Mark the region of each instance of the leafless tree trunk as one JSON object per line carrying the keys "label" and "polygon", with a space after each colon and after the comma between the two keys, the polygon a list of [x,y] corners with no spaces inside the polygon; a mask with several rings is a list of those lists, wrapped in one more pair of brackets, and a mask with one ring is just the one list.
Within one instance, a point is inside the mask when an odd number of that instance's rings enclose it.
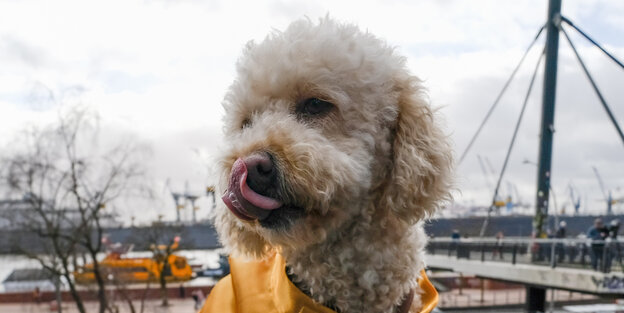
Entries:
{"label": "leafless tree trunk", "polygon": [[141,296],[140,303],[140,313],[144,313],[145,305],[145,301],[149,292],[151,285],[152,279],[153,281],[152,275],[154,275],[150,272],[149,271],[150,278],[147,280],[145,289],[144,290]]}
{"label": "leafless tree trunk", "polygon": [[173,253],[173,249],[171,249],[172,244],[168,244],[165,249],[161,250],[152,250],[154,254],[154,258],[158,264],[158,266],[160,273],[159,281],[161,293],[162,302],[161,306],[169,306],[168,297],[166,276],[171,270],[169,262],[169,256]]}
{"label": "leafless tree trunk", "polygon": [[121,272],[121,273],[114,270],[111,272],[112,276],[112,283],[114,284],[116,292],[127,305],[131,313],[136,313],[136,309],[132,298],[129,294],[127,287],[127,276],[123,276],[128,273]]}
{"label": "leafless tree trunk", "polygon": [[[5,170],[3,178],[11,190],[15,190],[23,195],[22,200],[15,203],[22,206],[25,211],[15,215],[10,211],[11,216],[5,216],[6,219],[13,222],[15,226],[33,234],[40,240],[39,245],[44,251],[31,251],[29,243],[15,242],[18,251],[38,261],[40,265],[54,275],[56,279],[65,278],[79,312],[86,312],[83,302],[71,277],[72,275],[71,260],[77,246],[77,242],[69,230],[62,228],[66,218],[65,211],[57,206],[58,201],[45,201],[40,195],[47,193],[52,198],[57,198],[61,196],[62,192],[60,187],[67,176],[57,171],[52,161],[54,155],[54,151],[44,152],[47,141],[51,138],[47,134],[35,132],[28,132],[25,142],[30,144],[22,154],[16,154],[2,160],[2,166]],[[62,304],[58,303],[59,310],[62,310]]]}
{"label": "leafless tree trunk", "polygon": [[[149,249],[152,253],[152,257],[158,265],[159,275],[159,282],[162,302],[161,306],[169,306],[167,287],[167,274],[171,272],[171,265],[169,261],[170,256],[177,250],[179,243],[180,237],[176,235],[171,238],[167,238],[162,226],[157,223],[152,225],[150,232],[146,236],[148,240],[151,244]],[[176,227],[177,233],[181,230]],[[160,244],[164,242],[166,244]]]}
{"label": "leafless tree trunk", "polygon": [[15,224],[37,235],[46,250],[42,257],[25,242],[20,245],[26,254],[38,260],[42,267],[65,279],[79,311],[86,312],[73,278],[73,271],[78,270],[76,255],[86,252],[93,267],[99,305],[99,312],[103,313],[110,309],[106,292],[106,278],[97,255],[102,251],[102,241],[104,234],[104,221],[112,215],[106,211],[107,206],[137,190],[143,191],[147,190],[142,183],[143,167],[139,159],[145,151],[138,145],[126,142],[100,153],[95,136],[97,132],[94,127],[98,117],[89,110],[73,107],[60,116],[59,122],[45,129],[26,132],[24,138],[17,140],[11,152],[0,160],[2,179],[14,195],[21,196],[26,206],[21,213],[13,217]]}

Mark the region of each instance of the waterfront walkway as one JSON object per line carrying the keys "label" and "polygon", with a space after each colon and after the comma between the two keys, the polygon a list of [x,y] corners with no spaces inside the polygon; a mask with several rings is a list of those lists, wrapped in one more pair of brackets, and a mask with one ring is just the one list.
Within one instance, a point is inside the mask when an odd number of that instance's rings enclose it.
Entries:
{"label": "waterfront walkway", "polygon": [[[194,302],[192,298],[189,297],[185,299],[171,299],[169,308],[160,306],[160,300],[146,300],[143,313],[194,313],[198,312],[194,308]],[[5,313],[38,313],[57,312],[50,303],[46,302],[46,303],[37,304],[31,303],[22,303],[0,304],[0,312]],[[74,303],[72,302],[65,302],[63,306],[63,313],[77,313],[78,311]],[[86,303],[87,312],[98,312],[98,302],[91,301]],[[128,306],[124,303],[118,303],[119,313],[129,313],[131,312]],[[136,313],[140,313],[140,305],[137,300],[135,304]]]}
{"label": "waterfront walkway", "polygon": [[[568,239],[532,239],[522,238],[499,240],[488,238],[479,238],[472,240],[433,239],[428,246],[427,266],[432,269],[450,270],[458,273],[522,284],[602,295],[618,296],[624,293],[624,274],[622,270],[622,258],[624,254],[624,242],[615,241],[609,242],[601,242],[600,250],[601,254],[597,256],[591,254],[596,241]],[[589,259],[599,259],[594,270]]]}
{"label": "waterfront walkway", "polygon": [[[463,288],[462,290],[458,289],[440,293],[440,299],[438,307],[442,309],[446,312],[447,309],[473,309],[481,308],[522,307],[526,301],[526,290],[523,288],[519,288],[495,290],[486,290],[482,293],[480,289],[470,288]],[[601,301],[598,297],[591,295],[560,290],[555,290],[547,293],[547,302],[552,302],[559,307],[563,303],[580,303]]]}

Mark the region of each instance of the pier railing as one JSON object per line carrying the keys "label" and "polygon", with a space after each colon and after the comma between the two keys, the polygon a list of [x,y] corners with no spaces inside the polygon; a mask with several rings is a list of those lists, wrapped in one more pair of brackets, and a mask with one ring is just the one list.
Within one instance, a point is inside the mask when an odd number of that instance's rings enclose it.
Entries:
{"label": "pier railing", "polygon": [[624,268],[622,261],[624,256],[624,241],[613,239],[602,240],[580,239],[547,239],[513,238],[498,239],[494,238],[464,238],[460,239],[442,238],[430,239],[427,249],[429,254],[438,255],[444,255],[461,259],[502,262],[514,264],[529,264],[556,267],[564,267],[593,270],[608,273],[614,271],[622,272]]}

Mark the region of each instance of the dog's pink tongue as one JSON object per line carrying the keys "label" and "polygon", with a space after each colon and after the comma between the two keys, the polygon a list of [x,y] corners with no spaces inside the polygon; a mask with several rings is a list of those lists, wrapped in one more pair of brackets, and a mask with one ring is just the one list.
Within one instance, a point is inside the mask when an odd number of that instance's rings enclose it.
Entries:
{"label": "dog's pink tongue", "polygon": [[270,214],[271,210],[281,207],[283,203],[275,199],[258,194],[249,187],[246,181],[247,179],[248,171],[244,161],[239,158],[233,165],[230,177],[228,188],[222,198],[227,207],[238,217],[245,220],[264,219]]}

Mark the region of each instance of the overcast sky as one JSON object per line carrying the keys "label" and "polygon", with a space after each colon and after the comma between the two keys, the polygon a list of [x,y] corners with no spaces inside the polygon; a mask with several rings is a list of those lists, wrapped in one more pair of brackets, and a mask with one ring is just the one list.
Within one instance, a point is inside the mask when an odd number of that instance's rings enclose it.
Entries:
{"label": "overcast sky", "polygon": [[[0,146],[4,147],[25,125],[38,125],[53,121],[62,99],[76,98],[98,110],[101,118],[101,133],[111,137],[131,136],[152,146],[153,157],[148,166],[160,199],[142,208],[116,206],[124,218],[134,215],[144,221],[163,213],[170,220],[175,216],[173,204],[164,190],[164,182],[169,178],[172,188],[182,191],[188,181],[190,191],[201,191],[215,179],[211,172],[211,157],[221,144],[221,100],[234,75],[234,64],[247,40],[260,40],[273,29],[284,29],[291,21],[306,16],[314,20],[327,14],[342,21],[352,22],[386,40],[407,56],[410,70],[425,81],[433,105],[441,108],[459,156],[522,54],[545,19],[547,1],[144,1],[0,1]],[[624,148],[563,37],[560,51],[553,163],[553,185],[560,208],[569,201],[567,186],[572,181],[588,201],[590,210],[603,211],[605,206],[591,166],[596,166],[614,197],[624,197]],[[456,202],[463,205],[487,205],[492,197],[494,177],[490,177],[489,187],[478,161],[478,155],[489,162],[496,174],[500,169],[529,80],[543,42],[543,38],[527,60],[467,158],[457,169],[458,190]],[[624,1],[563,0],[563,13],[620,59],[624,58]],[[533,203],[535,195],[536,168],[523,160],[536,161],[542,81],[540,76],[532,94],[501,193],[507,196],[511,183],[517,186],[522,202]],[[573,39],[618,119],[624,124],[624,72],[574,33]],[[207,216],[208,204],[204,200],[200,216]],[[51,92],[57,101],[47,100]]]}

